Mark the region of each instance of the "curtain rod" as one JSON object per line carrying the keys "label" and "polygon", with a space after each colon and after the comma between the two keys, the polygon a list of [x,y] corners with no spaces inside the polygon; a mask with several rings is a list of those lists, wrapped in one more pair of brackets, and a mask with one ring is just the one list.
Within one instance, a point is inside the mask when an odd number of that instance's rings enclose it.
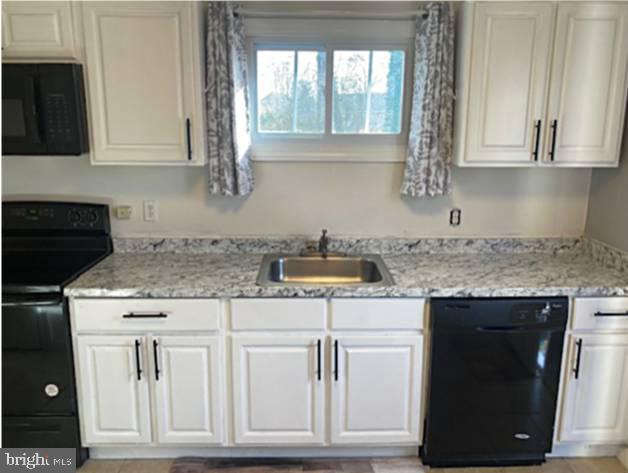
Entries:
{"label": "curtain rod", "polygon": [[412,17],[420,16],[423,18],[427,18],[427,10],[422,9],[418,10],[391,13],[383,12],[379,13],[332,10],[314,10],[298,12],[274,11],[246,9],[241,8],[236,10],[238,14],[244,17],[257,18],[301,18],[308,19],[317,18],[340,19],[369,19],[392,20],[408,20]]}

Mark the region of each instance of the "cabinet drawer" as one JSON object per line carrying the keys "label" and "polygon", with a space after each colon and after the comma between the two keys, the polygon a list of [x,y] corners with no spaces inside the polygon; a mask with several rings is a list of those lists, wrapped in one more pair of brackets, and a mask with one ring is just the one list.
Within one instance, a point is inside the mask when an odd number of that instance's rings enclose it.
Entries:
{"label": "cabinet drawer", "polygon": [[611,297],[607,298],[580,298],[574,300],[574,304],[572,326],[574,330],[612,330],[623,329],[628,330],[628,297]]}
{"label": "cabinet drawer", "polygon": [[367,299],[332,299],[331,304],[331,329],[336,330],[383,330],[388,329],[395,330],[421,330],[424,325],[424,313],[425,299],[375,299],[369,298]]}
{"label": "cabinet drawer", "polygon": [[326,304],[325,299],[233,299],[231,303],[231,327],[233,331],[242,330],[323,330],[325,326]]}
{"label": "cabinet drawer", "polygon": [[95,331],[115,331],[119,332],[134,331],[213,331],[219,328],[220,312],[219,301],[214,299],[87,299],[79,299],[74,301],[73,307],[76,332]]}

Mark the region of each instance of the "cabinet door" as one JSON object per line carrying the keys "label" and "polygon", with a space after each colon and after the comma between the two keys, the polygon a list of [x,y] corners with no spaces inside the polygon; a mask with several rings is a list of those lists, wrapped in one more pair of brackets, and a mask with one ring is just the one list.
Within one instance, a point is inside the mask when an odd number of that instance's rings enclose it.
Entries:
{"label": "cabinet door", "polygon": [[[83,14],[93,135],[93,163],[173,164],[200,163],[202,154],[202,107],[200,37],[199,25],[200,3],[194,2],[83,2]],[[188,141],[188,119],[190,124]]]}
{"label": "cabinet door", "polygon": [[87,446],[102,444],[130,444],[149,443],[151,439],[151,432],[148,376],[145,352],[145,341],[144,337],[124,336],[86,336],[78,336],[78,383],[81,395],[81,419],[84,441]]}
{"label": "cabinet door", "polygon": [[47,58],[72,59],[76,57],[75,42],[75,32],[72,20],[71,1],[13,1],[11,2],[2,2],[2,45],[4,58]]}
{"label": "cabinet door", "polygon": [[533,153],[536,148],[537,132],[534,125],[544,118],[551,47],[551,36],[554,8],[551,4],[522,2],[504,3],[477,3],[473,20],[473,37],[468,41],[471,46],[470,77],[459,77],[458,80],[469,80],[466,143],[463,165],[534,165]]}
{"label": "cabinet door", "polygon": [[332,444],[360,444],[419,443],[420,425],[420,392],[422,377],[422,336],[338,337],[334,339],[332,350],[337,351],[334,355],[332,379]]}
{"label": "cabinet door", "polygon": [[564,164],[592,166],[617,165],[619,156],[626,100],[626,80],[628,57],[628,6],[625,2],[593,3],[575,3],[559,3],[558,12],[548,119],[555,125],[555,130],[548,128],[546,159],[552,160],[551,152],[554,133],[555,137],[553,161],[558,165]]}
{"label": "cabinet door", "polygon": [[223,440],[223,421],[222,414],[224,410],[223,397],[221,343],[217,336],[163,336],[151,339],[153,365],[152,375],[155,395],[155,410],[157,425],[157,441],[161,443],[220,444]]}
{"label": "cabinet door", "polygon": [[[574,335],[571,340],[572,353],[570,370],[565,395],[565,403],[560,441],[579,441],[593,444],[600,443],[624,443],[628,437],[628,335]],[[578,372],[577,379],[575,371],[578,364],[578,343],[581,343]]]}
{"label": "cabinet door", "polygon": [[319,337],[304,336],[273,335],[253,337],[237,336],[232,337],[235,444],[281,444],[321,445],[324,438],[323,382],[322,369],[324,365],[322,344]]}

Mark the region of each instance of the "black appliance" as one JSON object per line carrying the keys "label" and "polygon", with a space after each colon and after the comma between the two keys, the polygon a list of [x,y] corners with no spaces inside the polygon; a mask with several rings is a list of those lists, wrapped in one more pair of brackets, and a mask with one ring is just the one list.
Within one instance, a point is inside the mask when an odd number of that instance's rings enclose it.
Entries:
{"label": "black appliance", "polygon": [[82,65],[77,64],[2,64],[2,155],[79,155],[89,151]]}
{"label": "black appliance", "polygon": [[108,206],[95,204],[40,202],[4,202],[2,220],[2,429],[3,447],[30,448],[60,447],[77,448],[77,464],[81,464],[87,457],[87,449],[81,448],[68,305],[62,291],[69,282],[112,252]]}
{"label": "black appliance", "polygon": [[540,298],[518,299],[496,298],[492,299],[436,299],[432,301],[432,338],[426,424],[423,445],[420,452],[424,463],[431,466],[487,466],[537,464],[545,461],[545,454],[551,451],[560,374],[564,335],[568,313],[568,300],[563,298]]}

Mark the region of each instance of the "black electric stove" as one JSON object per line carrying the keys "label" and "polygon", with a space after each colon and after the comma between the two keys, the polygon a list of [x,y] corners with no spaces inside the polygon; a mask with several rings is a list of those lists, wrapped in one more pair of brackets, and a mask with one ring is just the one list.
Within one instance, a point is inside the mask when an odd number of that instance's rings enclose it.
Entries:
{"label": "black electric stove", "polygon": [[2,419],[3,447],[29,448],[64,447],[77,448],[77,466],[87,458],[87,449],[81,448],[68,305],[62,291],[66,285],[112,252],[108,205],[59,202],[4,202],[2,220]]}

